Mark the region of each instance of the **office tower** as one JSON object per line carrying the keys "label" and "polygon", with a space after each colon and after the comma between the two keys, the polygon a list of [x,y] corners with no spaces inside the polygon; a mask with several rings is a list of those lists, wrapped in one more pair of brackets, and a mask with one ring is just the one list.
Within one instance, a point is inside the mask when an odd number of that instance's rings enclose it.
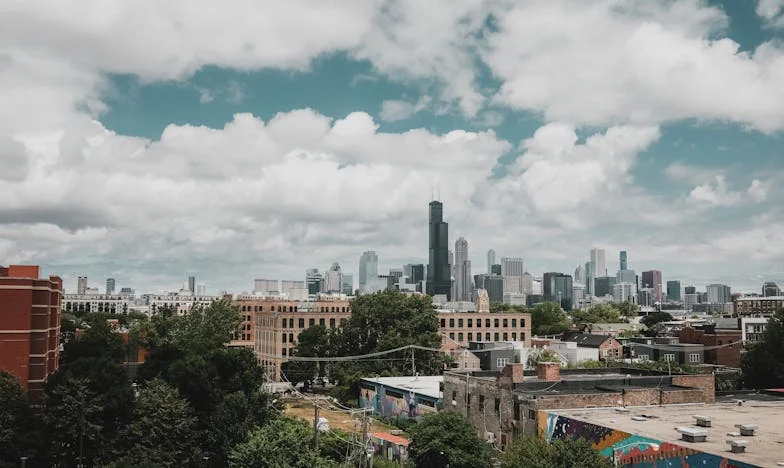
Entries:
{"label": "office tower", "polygon": [[451,299],[451,268],[448,259],[448,223],[443,222],[443,204],[438,201],[432,201],[429,205],[429,257],[427,275],[426,291],[428,295],[446,295],[448,300]]}
{"label": "office tower", "polygon": [[114,294],[115,290],[115,279],[113,278],[107,278],[106,283],[106,295],[110,295]]}
{"label": "office tower", "polygon": [[451,300],[456,300],[457,295],[456,294],[456,269],[453,250],[448,250],[448,262],[450,269],[450,295],[447,297]]}
{"label": "office tower", "polygon": [[564,310],[570,310],[573,304],[573,284],[572,277],[563,273],[553,272],[548,272],[543,275],[542,285],[544,300],[558,303]]}
{"label": "office tower", "polygon": [[308,293],[307,284],[305,281],[291,280],[281,280],[280,292],[286,296],[290,300],[297,300],[302,301],[307,300]]}
{"label": "office tower", "polygon": [[501,272],[502,276],[522,276],[525,271],[523,263],[523,259],[519,257],[502,257],[501,262]]}
{"label": "office tower", "polygon": [[493,264],[492,266],[491,264],[490,274],[498,275],[501,276],[502,274],[502,268],[501,264]]}
{"label": "office tower", "polygon": [[487,272],[492,274],[492,268],[495,263],[496,254],[494,250],[493,249],[489,249],[487,253]]}
{"label": "office tower", "polygon": [[585,269],[583,265],[577,265],[579,266],[575,269],[574,276],[574,283],[579,284],[585,284]]}
{"label": "office tower", "polygon": [[324,287],[326,293],[341,293],[342,278],[342,274],[340,265],[336,262],[334,262],[326,273],[324,279]]}
{"label": "office tower", "polygon": [[481,274],[483,275],[475,275],[474,280],[476,289],[482,289],[486,290],[491,303],[496,302],[503,302],[503,280],[501,276],[495,275]]}
{"label": "office tower", "polygon": [[762,296],[764,297],[781,296],[781,290],[778,285],[774,282],[765,282],[762,287]]}
{"label": "office tower", "polygon": [[527,295],[534,294],[534,279],[532,275],[526,271],[523,273],[521,281],[522,285],[521,288],[521,292]]}
{"label": "office tower", "polygon": [[25,265],[13,265],[6,267],[0,266],[0,370],[8,372],[16,377],[23,390],[27,392],[29,402],[39,406],[44,400],[44,389],[48,375],[57,371],[59,365],[60,333],[62,293],[62,280],[58,277],[40,278],[39,266]]}
{"label": "office tower", "polygon": [[666,282],[667,294],[667,300],[672,301],[679,302],[681,299],[681,286],[680,281],[675,280],[671,280]]}
{"label": "office tower", "polygon": [[261,279],[254,279],[254,294],[270,295],[274,295],[280,292],[279,280]]}
{"label": "office tower", "polygon": [[85,276],[80,276],[78,277],[77,288],[77,294],[81,295],[85,295],[87,291],[87,277]]}
{"label": "office tower", "polygon": [[349,273],[343,273],[341,280],[341,292],[346,295],[350,296],[354,296],[353,281],[353,275]]}
{"label": "office tower", "polygon": [[455,243],[454,258],[455,286],[456,296],[452,300],[463,301],[470,300],[471,288],[470,286],[472,282],[469,278],[468,281],[465,276],[465,267],[468,260],[468,243],[466,239],[460,236]]}
{"label": "office tower", "polygon": [[523,293],[523,277],[517,276],[502,276],[503,284],[503,290],[505,294],[518,294]]}
{"label": "office tower", "polygon": [[634,284],[626,282],[616,283],[613,288],[613,298],[614,302],[619,303],[627,302],[632,303],[636,303],[636,288]]}
{"label": "office tower", "polygon": [[639,289],[638,294],[638,305],[645,307],[649,307],[654,306],[655,302],[654,295],[654,290],[651,288],[646,288],[644,287]]}
{"label": "office tower", "polygon": [[637,281],[636,280],[636,274],[634,270],[619,270],[616,275],[616,283],[630,283],[636,285]]}
{"label": "office tower", "polygon": [[732,301],[731,294],[731,289],[729,286],[722,284],[711,284],[707,286],[707,303],[712,304],[721,304],[728,303]]}
{"label": "office tower", "polygon": [[573,293],[572,294],[572,308],[576,309],[580,307],[581,303],[585,296],[585,286],[581,284],[574,283],[572,289]]}
{"label": "office tower", "polygon": [[662,272],[657,270],[651,270],[649,271],[644,271],[641,278],[642,284],[642,288],[649,288],[653,290],[653,300],[657,303],[661,303],[663,299]]}
{"label": "office tower", "polygon": [[627,252],[625,251],[620,251],[619,257],[620,263],[619,261],[620,270],[626,270],[628,269],[627,260]]}
{"label": "office tower", "polygon": [[191,293],[195,295],[196,291],[196,280],[195,276],[188,276],[188,289]]}
{"label": "office tower", "polygon": [[593,263],[590,261],[585,263],[585,284],[586,288],[585,291],[587,295],[594,295],[594,280],[595,276],[594,267]]}
{"label": "office tower", "polygon": [[360,294],[363,294],[375,292],[373,289],[377,281],[378,273],[378,257],[375,251],[364,251],[360,258],[359,265],[359,290]]}
{"label": "office tower", "polygon": [[611,296],[613,293],[616,282],[616,278],[608,276],[602,276],[594,279],[594,296],[598,297]]}
{"label": "office tower", "polygon": [[308,269],[306,272],[306,277],[307,291],[308,295],[316,295],[324,291],[324,277],[320,274],[318,269]]}
{"label": "office tower", "polygon": [[694,286],[686,286],[684,289],[684,294],[696,294],[696,287]]}
{"label": "office tower", "polygon": [[590,260],[593,265],[594,278],[597,277],[607,276],[606,257],[606,253],[604,249],[595,248],[590,251]]}
{"label": "office tower", "polygon": [[700,295],[696,293],[684,293],[684,308],[687,310],[692,310],[694,305],[700,303]]}
{"label": "office tower", "polygon": [[197,287],[197,296],[201,297],[206,296],[206,285],[204,284],[198,284]]}

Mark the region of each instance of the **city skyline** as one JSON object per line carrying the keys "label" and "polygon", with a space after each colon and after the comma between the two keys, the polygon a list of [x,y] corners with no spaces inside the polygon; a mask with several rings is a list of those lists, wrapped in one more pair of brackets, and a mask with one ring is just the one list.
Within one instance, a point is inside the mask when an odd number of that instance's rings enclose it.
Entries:
{"label": "city skyline", "polygon": [[[138,290],[178,289],[183,277],[193,273],[214,291],[250,289],[253,277],[301,278],[308,267],[327,271],[333,262],[357,276],[357,259],[364,250],[377,250],[384,267],[428,262],[426,206],[435,194],[447,206],[451,248],[460,235],[469,242],[472,273],[484,271],[489,248],[500,256],[522,257],[529,272],[573,272],[593,247],[607,250],[608,275],[613,275],[619,250],[627,250],[634,271],[661,270],[664,278],[702,286],[716,281],[753,292],[765,281],[784,283],[784,245],[778,240],[784,227],[784,153],[783,36],[781,2],[654,0],[644,2],[571,2],[560,0],[514,2],[394,2],[300,3],[259,2],[234,8],[230,2],[206,14],[199,4],[145,7],[133,2],[107,2],[98,13],[87,1],[60,9],[34,2],[13,2],[0,18],[0,48],[4,56],[0,106],[0,186],[10,196],[0,199],[0,264],[36,264],[72,284],[76,277],[109,278]],[[150,22],[178,27],[147,28]]]}

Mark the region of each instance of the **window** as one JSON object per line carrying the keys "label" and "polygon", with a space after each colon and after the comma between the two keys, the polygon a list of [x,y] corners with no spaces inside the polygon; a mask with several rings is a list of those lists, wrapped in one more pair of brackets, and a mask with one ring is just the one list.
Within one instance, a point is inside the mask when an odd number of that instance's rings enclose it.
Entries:
{"label": "window", "polygon": [[494,322],[494,327],[497,328],[499,327],[499,319],[495,318],[493,324]]}
{"label": "window", "polygon": [[491,341],[491,335],[488,331],[486,334],[485,332],[485,341]]}
{"label": "window", "polygon": [[482,321],[481,319],[477,319],[476,322],[476,326],[477,328],[481,328],[482,326]]}
{"label": "window", "polygon": [[454,404],[456,401],[457,393],[458,392],[454,391],[452,393],[452,400]]}
{"label": "window", "polygon": [[473,319],[469,319],[471,318],[467,319],[467,324],[468,328],[472,328],[473,326]]}
{"label": "window", "polygon": [[325,326],[326,323],[324,318],[320,318],[319,321],[319,325],[321,326]]}
{"label": "window", "polygon": [[445,328],[446,324],[446,320],[444,319],[440,319],[440,324],[441,328]]}
{"label": "window", "polygon": [[329,328],[335,328],[336,324],[336,320],[333,318],[332,317],[329,321]]}
{"label": "window", "polygon": [[508,327],[508,319],[504,318],[502,321],[503,327],[506,328]]}
{"label": "window", "polygon": [[500,333],[496,332],[494,334],[494,341],[499,341],[499,334]]}
{"label": "window", "polygon": [[513,417],[515,420],[519,420],[520,418],[520,403],[516,401],[514,402],[513,411]]}
{"label": "window", "polygon": [[471,332],[470,331],[467,335],[468,341],[473,341],[473,333]]}
{"label": "window", "polygon": [[308,321],[308,325],[309,327],[313,327],[315,324],[315,320],[314,318],[310,318]]}
{"label": "window", "polygon": [[483,413],[485,408],[484,407],[484,399],[485,401],[484,395],[480,395],[479,398],[479,411]]}
{"label": "window", "polygon": [[520,341],[525,341],[525,334],[524,332],[520,332]]}
{"label": "window", "polygon": [[282,335],[282,343],[287,343],[287,335],[288,334],[284,333]]}
{"label": "window", "polygon": [[689,362],[692,363],[699,363],[700,361],[700,355],[697,353],[691,353],[693,354],[689,354]]}
{"label": "window", "polygon": [[518,319],[515,318],[511,319],[511,323],[513,328],[516,328],[517,326],[517,320]]}
{"label": "window", "polygon": [[498,369],[502,369],[507,366],[509,362],[509,358],[497,358],[497,365]]}
{"label": "window", "polygon": [[502,336],[502,340],[504,341],[508,341],[508,334],[507,332],[503,332]]}
{"label": "window", "polygon": [[525,319],[520,319],[520,326],[521,328],[525,328]]}
{"label": "window", "polygon": [[294,328],[294,320],[295,319],[291,318],[289,320],[289,328]]}
{"label": "window", "polygon": [[516,332],[513,332],[511,333],[512,341],[517,341],[517,334]]}
{"label": "window", "polygon": [[528,412],[528,418],[532,420],[535,420],[537,415],[535,410],[529,409]]}
{"label": "window", "polygon": [[305,328],[305,322],[304,318],[299,318],[298,321],[298,328],[302,329]]}
{"label": "window", "polygon": [[485,326],[486,328],[490,328],[491,326],[491,320],[489,319],[485,319]]}
{"label": "window", "polygon": [[500,413],[500,400],[499,398],[495,398],[494,401],[494,410],[496,413]]}
{"label": "window", "polygon": [[287,321],[285,318],[281,320],[281,324],[282,328],[287,328]]}
{"label": "window", "polygon": [[449,334],[449,338],[452,340],[454,340],[455,337],[453,332],[450,332]]}
{"label": "window", "polygon": [[285,357],[287,356],[287,348],[283,348],[282,351],[282,356]]}
{"label": "window", "polygon": [[449,321],[449,326],[450,328],[454,328],[455,324],[454,318],[450,318]]}
{"label": "window", "polygon": [[458,332],[458,336],[457,341],[459,342],[463,342],[463,340],[464,336],[462,332],[460,332],[459,334]]}
{"label": "window", "polygon": [[675,361],[675,354],[664,354],[664,359],[666,362],[670,362]]}
{"label": "window", "polygon": [[462,319],[458,319],[458,326],[459,328],[463,328],[464,326],[464,320]]}
{"label": "window", "polygon": [[289,341],[290,343],[294,343],[294,335],[293,333],[289,333]]}

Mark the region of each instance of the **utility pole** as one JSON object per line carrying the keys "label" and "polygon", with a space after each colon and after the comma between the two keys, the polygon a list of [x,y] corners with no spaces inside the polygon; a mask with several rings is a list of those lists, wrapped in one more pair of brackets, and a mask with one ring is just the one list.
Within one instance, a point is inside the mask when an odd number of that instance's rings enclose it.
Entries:
{"label": "utility pole", "polygon": [[318,399],[316,399],[314,403],[314,449],[318,451],[319,435],[319,412]]}
{"label": "utility pole", "polygon": [[362,440],[361,438],[362,451],[360,455],[360,468],[364,468],[369,466],[368,461],[368,437],[368,420],[367,411],[363,409],[362,430]]}
{"label": "utility pole", "polygon": [[412,372],[412,376],[416,377],[415,357],[415,350],[412,346],[411,351],[411,356]]}

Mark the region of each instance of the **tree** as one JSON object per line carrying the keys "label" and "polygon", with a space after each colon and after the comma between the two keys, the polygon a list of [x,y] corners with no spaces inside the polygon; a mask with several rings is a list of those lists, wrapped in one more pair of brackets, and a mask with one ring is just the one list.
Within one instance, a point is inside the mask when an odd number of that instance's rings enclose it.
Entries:
{"label": "tree", "polygon": [[612,463],[593,448],[589,442],[582,438],[555,439],[549,446],[543,439],[531,436],[512,443],[500,457],[500,468],[558,468],[563,467],[586,468],[610,468]]}
{"label": "tree", "polygon": [[128,429],[125,440],[129,448],[125,461],[130,464],[148,463],[155,466],[168,467],[186,465],[188,460],[200,455],[197,449],[197,422],[192,409],[186,400],[181,397],[175,389],[159,379],[154,379],[146,384],[139,392],[133,412],[133,420]]}
{"label": "tree", "polygon": [[235,391],[224,396],[213,412],[208,426],[209,430],[207,434],[209,450],[211,454],[211,460],[214,466],[227,466],[227,456],[231,448],[247,440],[252,429],[265,425],[281,414],[282,409],[268,392],[257,391],[247,394],[241,391]]}
{"label": "tree", "polygon": [[52,462],[72,466],[80,460],[88,465],[93,465],[110,459],[109,444],[106,439],[103,425],[104,421],[104,399],[92,390],[90,380],[68,377],[48,389],[44,412],[44,422],[48,433],[47,442]]}
{"label": "tree", "polygon": [[760,341],[747,345],[746,350],[742,357],[741,367],[744,378],[744,383],[747,388],[774,388],[784,386],[784,310],[780,310],[770,318]]}
{"label": "tree", "polygon": [[648,328],[650,328],[659,323],[673,320],[672,315],[666,312],[658,311],[647,315],[639,321]]}
{"label": "tree", "polygon": [[[292,351],[294,356],[309,357],[328,357],[331,350],[333,335],[325,326],[320,325],[309,327],[301,332],[297,340],[297,344]],[[325,362],[290,361],[286,363],[284,371],[286,377],[293,384],[300,382],[304,382],[319,376],[326,376]]]}
{"label": "tree", "polygon": [[331,468],[339,466],[337,462],[322,456],[313,448],[313,435],[312,428],[302,421],[285,418],[280,418],[265,426],[256,429],[252,431],[247,441],[237,445],[231,451],[229,455],[229,466],[247,468]]}
{"label": "tree", "polygon": [[32,447],[26,437],[29,433],[31,413],[28,406],[26,397],[16,377],[4,371],[0,371],[0,449],[0,467],[7,466],[16,466],[20,456],[30,456],[29,451]]}
{"label": "tree", "polygon": [[545,302],[534,305],[530,310],[532,318],[532,333],[535,335],[555,335],[560,334],[570,329],[571,325],[565,313],[557,303],[553,302]]}
{"label": "tree", "polygon": [[535,368],[541,362],[555,362],[560,363],[563,358],[554,351],[545,349],[532,349],[529,353],[526,365],[529,368]]}
{"label": "tree", "polygon": [[491,447],[476,435],[476,430],[470,422],[464,416],[451,411],[443,411],[425,416],[422,421],[411,429],[411,441],[409,447],[409,456],[418,468],[448,466],[452,468],[483,468],[492,466]]}
{"label": "tree", "polygon": [[637,316],[639,312],[639,308],[636,304],[626,301],[619,304],[613,306],[618,310],[620,315],[628,319],[633,318]]}
{"label": "tree", "polygon": [[573,320],[577,323],[617,323],[621,321],[619,310],[607,304],[594,304],[586,311],[578,310],[574,310],[571,312]]}

